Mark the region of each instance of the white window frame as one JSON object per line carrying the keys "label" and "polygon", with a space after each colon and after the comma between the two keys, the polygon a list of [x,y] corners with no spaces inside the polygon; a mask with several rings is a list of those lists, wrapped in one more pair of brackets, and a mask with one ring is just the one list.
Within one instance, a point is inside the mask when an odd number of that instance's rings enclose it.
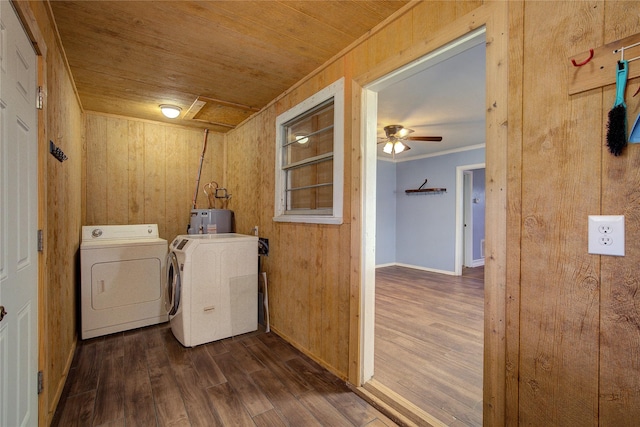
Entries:
{"label": "white window frame", "polygon": [[[344,78],[341,78],[280,115],[276,119],[275,197],[275,215],[273,220],[277,222],[291,222],[325,224],[343,224],[344,155]],[[333,156],[333,205],[331,214],[322,215],[313,213],[306,214],[300,213],[286,213],[286,172],[283,168],[284,154],[283,140],[285,132],[285,124],[291,120],[311,110],[317,106],[331,99],[332,97],[334,101]]]}

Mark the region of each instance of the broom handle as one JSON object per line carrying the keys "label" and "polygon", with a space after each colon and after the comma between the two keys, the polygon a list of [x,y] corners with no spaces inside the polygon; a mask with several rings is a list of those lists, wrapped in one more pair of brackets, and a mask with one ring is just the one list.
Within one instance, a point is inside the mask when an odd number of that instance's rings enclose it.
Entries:
{"label": "broom handle", "polygon": [[628,75],[628,61],[624,60],[620,60],[618,63],[618,68],[616,78],[616,99],[613,107],[620,105],[626,106],[624,97]]}
{"label": "broom handle", "polygon": [[204,136],[203,147],[202,152],[200,158],[200,162],[196,181],[196,185],[194,194],[193,199],[192,209],[196,209],[196,205],[199,186],[201,175],[204,157],[206,149],[208,132],[209,132],[209,129],[204,129]]}

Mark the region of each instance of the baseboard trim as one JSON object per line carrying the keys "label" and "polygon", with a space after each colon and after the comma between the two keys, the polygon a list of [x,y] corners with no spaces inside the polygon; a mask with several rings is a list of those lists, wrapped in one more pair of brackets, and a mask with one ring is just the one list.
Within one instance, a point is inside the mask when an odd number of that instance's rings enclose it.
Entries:
{"label": "baseboard trim", "polygon": [[455,271],[442,270],[420,266],[413,265],[409,264],[399,263],[390,263],[378,265],[374,268],[380,268],[387,267],[396,266],[414,269],[424,271],[442,274],[455,276],[456,275]]}
{"label": "baseboard trim", "polygon": [[471,267],[473,268],[483,266],[485,265],[485,259],[483,258],[480,259],[472,260],[472,264]]}

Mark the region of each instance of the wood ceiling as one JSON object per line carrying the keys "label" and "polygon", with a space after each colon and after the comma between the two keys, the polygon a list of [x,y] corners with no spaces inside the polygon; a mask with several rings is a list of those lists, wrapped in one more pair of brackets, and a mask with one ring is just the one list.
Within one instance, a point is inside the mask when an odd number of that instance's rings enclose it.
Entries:
{"label": "wood ceiling", "polygon": [[[51,0],[50,5],[82,104],[85,110],[208,128],[217,132],[226,132],[264,106],[304,77],[405,5],[409,1],[263,1],[65,1]],[[177,104],[183,110],[178,120],[165,119],[160,113],[159,104]]]}

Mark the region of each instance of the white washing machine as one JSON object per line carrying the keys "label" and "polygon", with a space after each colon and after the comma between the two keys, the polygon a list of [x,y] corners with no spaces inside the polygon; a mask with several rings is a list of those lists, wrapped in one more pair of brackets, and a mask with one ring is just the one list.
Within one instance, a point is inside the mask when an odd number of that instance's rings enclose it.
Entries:
{"label": "white washing machine", "polygon": [[82,227],[81,258],[81,338],[85,339],[169,321],[164,307],[163,293],[167,252],[168,248],[167,241],[159,237],[157,224],[140,224],[138,225],[99,225]]}
{"label": "white washing machine", "polygon": [[165,300],[173,334],[183,346],[190,347],[257,330],[258,318],[258,237],[232,233],[224,234],[202,234],[177,236],[170,245],[167,261],[166,295]]}

